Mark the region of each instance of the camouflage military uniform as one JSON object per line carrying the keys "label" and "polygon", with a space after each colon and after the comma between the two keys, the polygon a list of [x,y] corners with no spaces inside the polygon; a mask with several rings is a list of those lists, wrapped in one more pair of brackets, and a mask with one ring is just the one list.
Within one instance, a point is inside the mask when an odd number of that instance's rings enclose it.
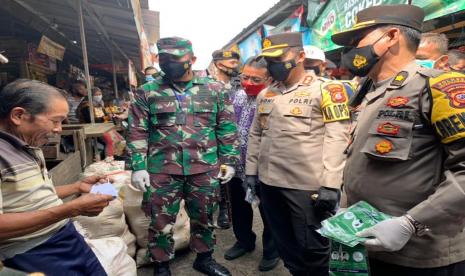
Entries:
{"label": "camouflage military uniform", "polygon": [[215,236],[213,232],[212,215],[217,205],[218,187],[220,182],[216,179],[220,164],[235,165],[238,155],[236,132],[231,101],[221,85],[209,78],[195,77],[181,87],[160,76],[153,81],[145,84],[137,91],[129,113],[129,122],[128,145],[131,157],[132,170],[147,170],[150,175],[151,186],[144,195],[143,208],[147,216],[151,217],[149,232],[149,256],[153,261],[160,262],[168,261],[174,257],[172,230],[179,209],[181,199],[185,199],[187,211],[191,221],[191,238],[190,245],[192,250],[199,253],[211,251],[215,243]]}

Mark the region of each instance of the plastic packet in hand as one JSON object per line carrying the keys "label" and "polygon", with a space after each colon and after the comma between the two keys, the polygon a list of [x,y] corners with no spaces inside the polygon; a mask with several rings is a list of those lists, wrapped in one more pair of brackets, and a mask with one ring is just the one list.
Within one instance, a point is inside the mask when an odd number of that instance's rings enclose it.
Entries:
{"label": "plastic packet in hand", "polygon": [[353,247],[350,247],[335,241],[331,241],[330,266],[330,276],[369,276],[369,269],[366,249],[365,249],[363,245],[357,245]]}
{"label": "plastic packet in hand", "polygon": [[260,204],[260,200],[256,195],[256,194],[252,192],[251,187],[247,188],[246,194],[245,201],[252,205],[252,207],[256,208]]}
{"label": "plastic packet in hand", "polygon": [[339,242],[350,247],[353,247],[361,242],[366,240],[366,238],[361,238],[356,236],[356,233],[373,226],[384,220],[391,218],[392,217],[379,211],[366,202],[360,201],[345,210],[326,220],[322,221],[322,228],[318,230],[320,234],[335,241]]}
{"label": "plastic packet in hand", "polygon": [[118,194],[117,190],[116,189],[113,185],[112,183],[108,182],[101,184],[96,184],[92,186],[90,193],[99,194],[110,195],[114,197],[112,198],[117,198]]}

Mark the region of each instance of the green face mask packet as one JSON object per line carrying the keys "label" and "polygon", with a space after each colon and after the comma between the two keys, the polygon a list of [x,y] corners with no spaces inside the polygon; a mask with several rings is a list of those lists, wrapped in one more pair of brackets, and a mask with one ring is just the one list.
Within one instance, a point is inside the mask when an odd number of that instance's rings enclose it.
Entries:
{"label": "green face mask packet", "polygon": [[331,242],[330,265],[330,276],[369,276],[369,269],[366,249],[365,249],[363,245],[357,245],[353,247],[350,247],[332,240]]}
{"label": "green face mask packet", "polygon": [[368,240],[365,238],[356,237],[356,233],[371,227],[392,217],[377,210],[372,206],[366,202],[360,201],[347,209],[326,220],[322,221],[322,227],[318,231],[323,236],[347,246],[353,247],[359,244],[363,241]]}

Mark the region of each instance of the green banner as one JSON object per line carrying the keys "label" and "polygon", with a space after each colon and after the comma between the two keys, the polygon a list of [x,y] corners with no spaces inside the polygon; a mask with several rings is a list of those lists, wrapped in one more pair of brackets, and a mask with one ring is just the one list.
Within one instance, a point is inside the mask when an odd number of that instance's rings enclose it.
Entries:
{"label": "green banner", "polygon": [[[355,19],[357,12],[366,8],[379,5],[400,4],[407,4],[409,0],[332,0],[321,13],[319,17],[312,26],[312,43],[325,51],[329,51],[340,47],[331,41],[331,36],[335,33],[351,28],[355,23]],[[413,4],[418,6],[424,9],[426,16],[425,20],[428,20],[443,16],[448,14],[460,11],[465,9],[465,0],[412,0]]]}

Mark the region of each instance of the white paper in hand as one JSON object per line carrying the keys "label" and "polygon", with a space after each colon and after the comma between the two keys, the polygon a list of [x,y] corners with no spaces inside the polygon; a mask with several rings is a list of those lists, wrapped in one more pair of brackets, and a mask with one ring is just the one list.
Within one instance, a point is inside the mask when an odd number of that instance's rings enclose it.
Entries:
{"label": "white paper in hand", "polygon": [[101,184],[97,184],[92,186],[90,193],[99,194],[110,195],[114,197],[112,198],[116,198],[118,195],[118,193],[114,186],[111,183],[107,182],[108,183]]}

